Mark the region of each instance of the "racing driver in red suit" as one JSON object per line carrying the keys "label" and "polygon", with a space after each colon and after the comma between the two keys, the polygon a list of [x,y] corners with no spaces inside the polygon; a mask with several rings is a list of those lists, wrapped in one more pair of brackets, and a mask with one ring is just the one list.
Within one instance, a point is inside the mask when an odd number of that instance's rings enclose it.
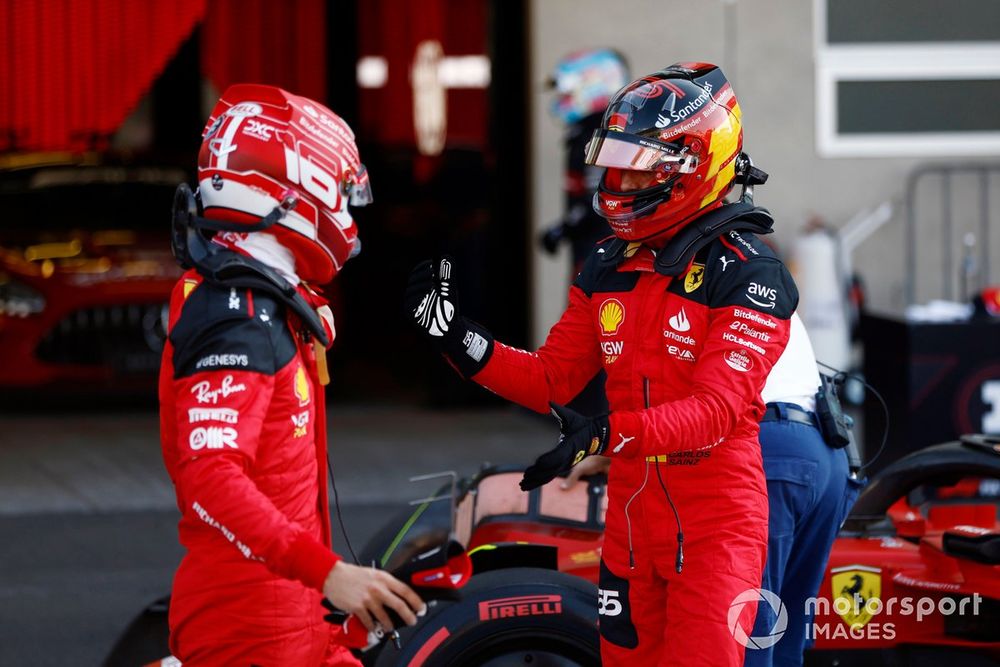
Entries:
{"label": "racing driver in red suit", "polygon": [[[785,267],[754,233],[769,233],[773,221],[768,212],[751,204],[752,186],[767,179],[742,152],[741,111],[730,85],[718,67],[703,63],[680,63],[635,81],[616,93],[587,148],[587,163],[606,168],[595,197],[595,209],[608,220],[615,237],[597,244],[570,290],[569,305],[537,353],[515,349],[494,340],[486,328],[459,315],[453,263],[446,258],[418,265],[411,276],[406,301],[409,316],[461,374],[502,396],[540,412],[551,410],[561,426],[560,442],[525,472],[522,489],[538,487],[592,454],[611,457],[599,603],[603,663],[609,665],[743,665],[743,644],[734,637],[752,632],[756,602],[735,601],[742,592],[759,587],[767,545],[768,505],[757,434],[764,407],[759,395],[769,372],[787,344],[790,317],[798,302],[797,290]],[[611,413],[590,418],[562,407],[603,367]],[[735,183],[744,185],[739,203],[723,202]]]}
{"label": "racing driver in red suit", "polygon": [[206,127],[198,160],[199,196],[182,184],[175,200],[173,244],[176,257],[188,270],[173,290],[159,386],[163,456],[180,508],[179,537],[187,551],[174,578],[169,616],[171,651],[186,665],[360,665],[336,640],[339,630],[323,620],[322,596],[369,627],[392,627],[387,607],[411,624],[423,603],[409,587],[383,572],[346,563],[331,550],[327,492],[324,394],[325,348],[333,340],[333,320],[325,301],[305,284],[327,284],[360,246],[348,204],[363,205],[370,201],[370,187],[349,126],[323,105],[267,85],[239,85],[229,88],[214,109]]}

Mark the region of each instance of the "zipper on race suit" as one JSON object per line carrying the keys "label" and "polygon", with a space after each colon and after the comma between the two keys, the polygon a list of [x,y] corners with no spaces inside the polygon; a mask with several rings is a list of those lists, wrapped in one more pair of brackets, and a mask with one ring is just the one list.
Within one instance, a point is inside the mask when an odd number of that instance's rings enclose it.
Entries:
{"label": "zipper on race suit", "polygon": [[[665,496],[667,501],[674,515],[678,530],[677,535],[677,547],[675,559],[675,568],[678,575],[682,572],[684,560],[683,549],[683,545],[684,537],[680,517],[661,474],[659,457],[655,457],[654,462],[657,478]],[[650,388],[650,382],[648,377],[643,377],[643,389],[644,405],[647,410],[651,407]],[[630,523],[628,521],[627,504],[626,506],[626,519],[629,527],[630,545],[630,563],[632,562],[631,539]],[[646,476],[648,480],[648,473],[649,457],[646,458]],[[645,487],[645,480],[642,486]]]}

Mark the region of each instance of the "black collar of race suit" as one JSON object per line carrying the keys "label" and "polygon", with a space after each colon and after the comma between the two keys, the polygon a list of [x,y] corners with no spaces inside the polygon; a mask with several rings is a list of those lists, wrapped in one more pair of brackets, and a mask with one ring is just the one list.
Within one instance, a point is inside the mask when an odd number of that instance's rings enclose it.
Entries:
{"label": "black collar of race suit", "polygon": [[216,229],[204,223],[209,222],[197,215],[196,200],[187,185],[181,185],[175,195],[172,237],[172,248],[175,258],[182,267],[195,269],[207,282],[226,288],[250,289],[270,295],[283,303],[298,316],[302,323],[325,347],[331,343],[318,314],[293,285],[272,268],[252,258],[227,249],[213,242],[202,233],[201,228]]}
{"label": "black collar of race suit", "polygon": [[[768,210],[754,205],[748,202],[739,202],[725,205],[699,217],[684,227],[661,248],[656,253],[654,268],[659,274],[676,277],[685,272],[696,253],[717,238],[731,231],[749,231],[760,235],[772,233],[774,220]],[[599,261],[604,264],[620,264],[624,258],[629,242],[616,237],[606,245]]]}

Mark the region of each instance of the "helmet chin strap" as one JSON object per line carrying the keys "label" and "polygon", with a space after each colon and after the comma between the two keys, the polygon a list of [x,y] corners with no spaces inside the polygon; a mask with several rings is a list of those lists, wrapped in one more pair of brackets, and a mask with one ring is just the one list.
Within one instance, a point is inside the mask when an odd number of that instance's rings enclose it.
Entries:
{"label": "helmet chin strap", "polygon": [[753,189],[755,185],[764,185],[768,179],[769,175],[761,169],[754,167],[752,159],[747,153],[740,153],[736,159],[736,182],[743,186],[739,201],[743,203],[753,204]]}

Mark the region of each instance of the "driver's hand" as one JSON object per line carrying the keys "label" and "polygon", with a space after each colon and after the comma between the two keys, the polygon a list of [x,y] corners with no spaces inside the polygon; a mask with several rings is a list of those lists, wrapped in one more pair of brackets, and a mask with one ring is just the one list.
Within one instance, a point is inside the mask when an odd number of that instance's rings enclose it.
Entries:
{"label": "driver's hand", "polygon": [[421,598],[407,585],[386,572],[381,570],[353,565],[344,561],[338,561],[327,576],[323,588],[323,594],[336,607],[357,617],[369,631],[375,630],[378,623],[386,631],[393,630],[393,625],[385,608],[391,608],[408,625],[416,625],[418,614],[423,615],[426,606]]}
{"label": "driver's hand", "polygon": [[610,467],[611,460],[608,456],[589,456],[572,468],[568,476],[560,484],[561,489],[565,490],[569,490],[579,482],[582,477],[603,473],[607,473]]}

